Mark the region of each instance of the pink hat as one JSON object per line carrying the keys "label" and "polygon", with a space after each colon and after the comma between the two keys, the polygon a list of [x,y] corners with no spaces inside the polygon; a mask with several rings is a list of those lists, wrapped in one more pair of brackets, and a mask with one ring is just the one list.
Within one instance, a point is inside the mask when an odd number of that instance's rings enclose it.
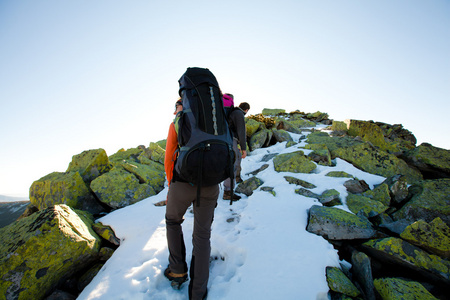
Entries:
{"label": "pink hat", "polygon": [[228,94],[224,94],[223,97],[223,103],[224,107],[229,107],[234,106],[234,101],[233,97]]}

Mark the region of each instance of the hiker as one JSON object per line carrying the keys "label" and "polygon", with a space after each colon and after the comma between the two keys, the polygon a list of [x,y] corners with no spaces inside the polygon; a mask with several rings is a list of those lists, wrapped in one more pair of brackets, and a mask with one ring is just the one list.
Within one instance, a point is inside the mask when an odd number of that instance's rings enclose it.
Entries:
{"label": "hiker", "polygon": [[[211,228],[219,194],[219,184],[228,176],[232,176],[233,156],[231,135],[227,127],[224,109],[216,112],[214,100],[222,107],[222,95],[214,76],[208,69],[194,68],[189,68],[179,81],[180,87],[181,104],[177,102],[177,110],[180,109],[174,121],[170,126],[167,140],[165,158],[165,168],[169,185],[166,209],[166,232],[169,254],[169,264],[164,273],[174,289],[179,289],[184,282],[188,280],[187,272],[186,251],[181,224],[184,220],[184,214],[193,202],[194,224],[192,238],[193,249],[189,273],[190,280],[189,287],[189,300],[206,299],[209,274],[210,256],[211,248],[210,244]],[[198,115],[203,113],[205,106],[195,112],[192,112],[206,103],[195,98],[200,96],[204,99],[208,99],[213,105],[209,107],[210,111],[217,115],[219,119],[213,118],[214,126],[206,127],[216,131],[213,142],[206,131],[200,132],[199,126],[193,123]],[[205,158],[198,170],[212,170],[206,174],[187,171],[189,167],[189,159],[197,155],[186,155],[186,151],[205,151],[200,155]],[[195,143],[206,135],[208,138],[207,147],[202,148],[192,147],[190,141]],[[201,178],[197,183],[192,183],[188,177],[197,175]],[[206,114],[202,116],[205,125],[211,116]],[[203,88],[202,84],[207,86],[207,92],[202,94]],[[216,147],[226,151],[217,153]],[[209,166],[212,160],[216,168]],[[221,170],[221,174],[213,173]],[[189,130],[184,130],[188,124]],[[229,165],[228,171],[224,170]],[[230,155],[222,155],[226,152]],[[213,155],[214,159],[207,155]],[[227,160],[221,163],[223,159]]]}
{"label": "hiker", "polygon": [[[250,109],[250,105],[245,102],[241,103],[238,108],[234,108],[234,98],[233,94],[225,93],[223,99],[225,109],[229,111],[228,116],[228,120],[229,126],[232,132],[233,138],[233,150],[235,154],[235,158],[234,169],[235,172],[234,177],[236,181],[241,181],[240,178],[241,160],[247,156],[246,145],[246,138],[245,115]],[[241,197],[233,193],[231,193],[231,189],[232,183],[230,178],[227,178],[224,182],[224,190],[223,199],[236,201],[240,199]],[[233,194],[233,199],[231,199],[231,195]],[[233,184],[234,187],[234,181]]]}

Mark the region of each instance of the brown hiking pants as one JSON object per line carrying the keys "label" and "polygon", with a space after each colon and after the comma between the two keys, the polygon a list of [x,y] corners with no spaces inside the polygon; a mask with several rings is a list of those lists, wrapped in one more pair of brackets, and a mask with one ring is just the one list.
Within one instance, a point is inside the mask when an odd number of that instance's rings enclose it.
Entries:
{"label": "brown hiking pants", "polygon": [[166,211],[166,231],[169,253],[169,266],[172,272],[177,273],[187,273],[186,252],[181,225],[184,220],[183,216],[193,202],[194,222],[192,240],[193,245],[192,258],[190,270],[189,299],[203,299],[207,291],[207,285],[209,277],[209,268],[211,247],[210,246],[211,227],[214,215],[214,210],[217,205],[217,200],[219,193],[219,186],[217,185],[201,188],[200,201],[199,206],[197,206],[197,187],[188,183],[176,181],[171,183],[169,190]]}

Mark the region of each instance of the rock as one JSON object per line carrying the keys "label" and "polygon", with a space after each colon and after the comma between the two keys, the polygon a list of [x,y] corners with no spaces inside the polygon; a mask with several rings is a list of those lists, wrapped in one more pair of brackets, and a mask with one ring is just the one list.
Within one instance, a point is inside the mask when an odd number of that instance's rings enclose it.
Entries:
{"label": "rock", "polygon": [[56,206],[44,209],[26,218],[20,220],[0,230],[0,272],[1,276],[0,295],[4,295],[6,299],[41,299],[55,289],[58,283],[86,267],[96,260],[100,246],[100,240],[91,227],[93,223],[87,213],[80,211],[75,212],[68,205],[54,205]]}
{"label": "rock", "polygon": [[381,184],[377,186],[372,190],[368,190],[362,193],[363,196],[380,202],[387,207],[391,206],[390,205],[391,199],[389,188],[387,184]]}
{"label": "rock", "polygon": [[266,142],[268,135],[268,131],[269,130],[265,129],[257,132],[250,137],[249,146],[251,151],[262,148],[263,146]]}
{"label": "rock", "polygon": [[450,150],[448,150],[432,146],[432,144],[424,143],[419,146],[413,149],[406,152],[403,157],[408,163],[414,166],[420,170],[424,175],[425,179],[450,178]]}
{"label": "rock", "polygon": [[138,158],[144,150],[138,147],[136,148],[131,148],[126,150],[122,149],[121,149],[117,152],[109,157],[110,162],[114,165],[122,163],[124,160],[138,162]]}
{"label": "rock", "polygon": [[295,192],[296,193],[303,196],[311,198],[314,198],[318,200],[320,197],[321,196],[309,190],[304,188],[298,188],[300,189],[296,189]]}
{"label": "rock", "polygon": [[283,114],[287,112],[283,109],[272,109],[264,108],[262,111],[262,115],[267,116],[274,116],[279,114]]}
{"label": "rock", "polygon": [[272,132],[273,132],[273,136],[277,142],[285,142],[293,141],[292,137],[291,137],[287,131],[283,130],[281,130],[273,129]]}
{"label": "rock", "polygon": [[351,163],[356,167],[368,173],[389,177],[398,174],[404,175],[409,183],[414,183],[422,179],[422,176],[420,172],[408,166],[406,162],[389,153],[375,149],[368,144],[359,144],[361,145],[338,149],[332,152],[332,154],[345,160]]}
{"label": "rock", "polygon": [[[141,155],[145,154],[147,158],[148,158],[153,161],[161,163],[162,165],[164,164],[165,154],[165,150],[158,145],[158,144],[152,142],[148,145],[150,146],[142,152]],[[139,161],[139,156],[138,159]]]}
{"label": "rock", "polygon": [[314,132],[310,133],[307,137],[307,144],[325,144],[331,153],[333,159],[335,156],[334,151],[341,148],[346,148],[357,145],[363,144],[363,141],[358,141],[352,138],[347,136],[343,137],[330,137],[328,133],[324,132],[319,132]]}
{"label": "rock", "polygon": [[149,185],[144,183],[140,184],[139,180],[135,176],[119,166],[113,168],[110,172],[106,173],[92,181],[91,188],[101,202],[106,204],[113,209],[121,208],[135,203],[156,194],[155,190]]}
{"label": "rock", "polygon": [[265,144],[264,143],[263,147],[268,147],[273,144],[275,144],[275,142],[273,142],[274,138],[273,140],[274,134],[273,129],[269,130],[267,130],[267,136]]}
{"label": "rock", "polygon": [[450,229],[439,217],[428,223],[422,220],[420,220],[408,226],[400,235],[401,238],[411,243],[438,255],[445,258],[450,259]]}
{"label": "rock", "polygon": [[284,176],[285,179],[288,183],[302,186],[302,187],[310,189],[315,188],[317,187],[315,185],[297,178],[290,176]]}
{"label": "rock", "polygon": [[309,173],[318,167],[312,162],[305,157],[303,151],[297,151],[291,153],[281,154],[277,155],[273,160],[275,170],[278,172],[283,172],[304,173]]}
{"label": "rock", "polygon": [[165,150],[166,149],[166,145],[167,141],[166,139],[158,141],[155,143],[161,147],[161,148]]}
{"label": "rock", "polygon": [[374,285],[377,291],[380,295],[382,300],[401,299],[414,299],[433,300],[437,300],[424,286],[417,282],[412,281],[408,281],[398,278],[380,278],[374,280]]}
{"label": "rock", "polygon": [[260,160],[263,162],[267,162],[271,160],[280,153],[271,153],[269,154],[264,155],[262,159]]}
{"label": "rock", "polygon": [[248,173],[245,175],[253,175],[253,176],[261,172],[269,167],[269,164],[265,164],[261,166],[261,167],[254,171]]}
{"label": "rock", "polygon": [[348,130],[347,124],[345,122],[339,121],[334,121],[334,119],[331,126],[331,130],[336,132],[345,132],[345,134]]}
{"label": "rock", "polygon": [[47,300],[76,300],[77,296],[71,294],[67,292],[60,290],[57,289],[49,296],[44,299]]}
{"label": "rock", "polygon": [[97,201],[78,172],[67,172],[65,173],[55,172],[47,175],[34,182],[33,183],[30,188],[30,202],[41,210],[57,204],[65,204],[73,208],[87,211],[93,214],[97,214],[105,210]]}
{"label": "rock", "polygon": [[308,154],[308,158],[320,165],[328,166],[332,166],[333,165],[330,153],[327,149],[323,150],[315,150],[312,152]]}
{"label": "rock", "polygon": [[355,194],[360,194],[370,189],[367,183],[363,180],[352,179],[345,182],[344,185],[346,188],[348,192]]}
{"label": "rock", "polygon": [[164,170],[157,169],[152,167],[153,166],[137,163],[124,161],[121,165],[128,172],[133,174],[139,179],[139,183],[144,183],[149,185],[153,189],[156,194],[164,189],[165,178],[165,174]]}
{"label": "rock", "polygon": [[324,207],[315,205],[310,208],[307,229],[307,231],[324,237],[325,238],[331,240],[342,240],[365,239],[373,237],[376,232],[373,228],[371,223],[367,219],[359,217],[353,214],[337,208],[331,207]]}
{"label": "rock", "polygon": [[360,292],[347,276],[337,267],[326,267],[326,277],[328,286],[332,291],[350,296],[351,297],[356,297],[360,295]]}
{"label": "rock", "polygon": [[252,177],[240,183],[237,187],[235,191],[235,192],[244,194],[247,196],[248,196],[252,195],[254,190],[255,190],[264,183],[263,181],[256,177]]}
{"label": "rock", "polygon": [[270,193],[274,196],[276,196],[276,192],[275,192],[273,187],[261,187],[260,189],[261,191],[265,191]]}
{"label": "rock", "polygon": [[413,149],[416,145],[417,141],[414,135],[410,131],[406,129],[400,124],[396,124],[392,125],[380,122],[375,122],[376,125],[380,127],[386,139],[398,143],[401,148],[409,149]]}
{"label": "rock", "polygon": [[289,124],[293,126],[298,129],[308,127],[315,127],[316,125],[316,123],[312,121],[306,120],[300,115],[292,115],[289,119]]}
{"label": "rock", "polygon": [[93,180],[99,176],[109,171],[111,167],[108,157],[104,149],[96,149],[94,150],[88,150],[81,153],[73,156],[68,168],[66,172],[78,172],[86,183],[89,184]]}
{"label": "rock", "polygon": [[409,189],[409,194],[413,197],[399,210],[391,215],[395,220],[404,219],[411,221],[416,221],[422,219],[427,222],[430,222],[439,216],[449,227],[450,225],[450,179],[437,179],[435,180],[425,180],[413,185]]}
{"label": "rock", "polygon": [[397,221],[385,223],[380,224],[379,226],[387,229],[393,233],[397,235],[400,235],[411,223],[410,221],[404,220],[399,220]]}
{"label": "rock", "polygon": [[324,206],[328,206],[329,207],[339,205],[343,204],[342,203],[340,197],[340,193],[334,189],[328,189],[330,190],[326,190],[320,195],[319,200]]}
{"label": "rock", "polygon": [[401,239],[393,237],[386,238],[367,241],[362,245],[365,252],[381,261],[398,265],[414,271],[420,274],[424,277],[439,281],[444,284],[450,284],[450,262],[443,259],[436,255],[430,254],[419,248]]}
{"label": "rock", "polygon": [[311,113],[307,114],[306,118],[312,120],[314,120],[316,122],[321,122],[328,119],[328,115],[329,114],[318,111],[314,113]]}
{"label": "rock", "polygon": [[370,258],[364,253],[356,251],[354,251],[351,256],[352,268],[354,277],[361,287],[364,295],[364,299],[371,300],[376,300],[375,295],[374,291],[375,291],[372,274],[372,270]]}
{"label": "rock", "polygon": [[346,199],[346,203],[348,207],[352,212],[356,214],[362,211],[363,215],[368,218],[369,217],[373,217],[384,212],[389,208],[380,202],[361,195],[357,195],[349,193]]}
{"label": "rock", "polygon": [[116,236],[114,230],[109,226],[104,225],[100,222],[96,222],[98,223],[93,224],[92,228],[100,237],[114,245],[119,246],[120,244],[120,239]]}
{"label": "rock", "polygon": [[111,258],[115,250],[109,247],[102,247],[99,252],[99,254],[98,256],[100,261],[105,262],[110,258]]}
{"label": "rock", "polygon": [[[25,218],[29,216],[38,211],[39,211],[38,207],[30,203],[26,208],[24,212],[22,214],[18,219],[19,220],[23,218]],[[2,226],[0,226],[0,227],[4,227]]]}
{"label": "rock", "polygon": [[348,125],[348,134],[351,136],[360,136],[363,141],[369,142],[380,149],[386,151],[390,150],[391,151],[399,151],[399,149],[393,145],[386,142],[384,136],[383,132],[380,127],[373,123],[369,121],[351,120],[345,120]]}
{"label": "rock", "polygon": [[301,134],[301,130],[296,125],[285,119],[281,118],[277,118],[276,124],[275,125],[277,130],[282,130],[290,132],[297,134]]}
{"label": "rock", "polygon": [[396,175],[388,177],[386,180],[381,183],[381,185],[385,184],[387,185],[390,192],[391,199],[396,203],[400,203],[408,197],[408,184],[406,180],[406,177],[400,174],[396,174]]}
{"label": "rock", "polygon": [[77,285],[78,289],[78,290],[82,291],[92,280],[97,274],[103,266],[105,264],[101,263],[97,263],[88,270],[80,277],[80,278]]}
{"label": "rock", "polygon": [[246,134],[247,138],[249,138],[253,136],[259,129],[264,127],[263,123],[257,121],[249,118],[247,118],[245,119],[246,125]]}
{"label": "rock", "polygon": [[340,178],[340,177],[345,178],[354,178],[354,176],[343,171],[329,171],[325,176],[331,177],[335,177]]}

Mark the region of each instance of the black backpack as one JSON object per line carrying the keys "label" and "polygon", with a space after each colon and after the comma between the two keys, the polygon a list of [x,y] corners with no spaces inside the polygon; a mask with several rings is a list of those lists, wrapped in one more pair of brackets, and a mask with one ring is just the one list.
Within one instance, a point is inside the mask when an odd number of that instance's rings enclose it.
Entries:
{"label": "black backpack", "polygon": [[198,68],[188,68],[179,81],[179,93],[182,99],[183,109],[176,121],[179,149],[179,154],[175,166],[175,170],[181,179],[198,186],[197,201],[198,206],[200,192],[200,187],[217,184],[228,178],[234,179],[234,153],[232,147],[232,136],[228,126],[226,115],[223,106],[222,94],[215,76],[208,69]]}

